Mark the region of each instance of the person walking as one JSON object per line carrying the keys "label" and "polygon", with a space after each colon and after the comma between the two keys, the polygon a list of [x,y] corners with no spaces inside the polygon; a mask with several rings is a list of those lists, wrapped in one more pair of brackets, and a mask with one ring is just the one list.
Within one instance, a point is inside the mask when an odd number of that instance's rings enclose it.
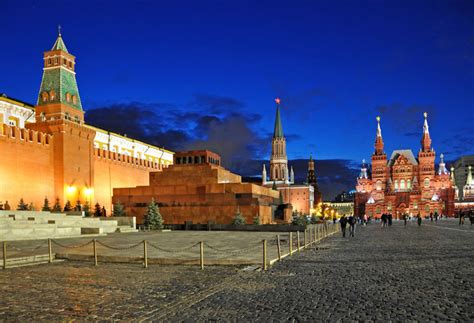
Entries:
{"label": "person walking", "polygon": [[459,225],[464,225],[464,213],[463,211],[459,211]]}
{"label": "person walking", "polygon": [[407,223],[407,215],[405,212],[403,215],[404,224],[406,227]]}
{"label": "person walking", "polygon": [[343,237],[345,237],[346,231],[347,219],[344,214],[343,216],[342,214],[342,216],[339,220],[341,228],[342,236]]}
{"label": "person walking", "polygon": [[349,227],[349,231],[350,237],[354,237],[355,229],[356,220],[355,220],[354,216],[351,215],[348,219]]}
{"label": "person walking", "polygon": [[388,215],[388,226],[391,226],[392,224],[392,215],[390,212]]}
{"label": "person walking", "polygon": [[417,218],[418,227],[419,226],[421,226],[422,222],[422,218],[420,213],[418,213]]}

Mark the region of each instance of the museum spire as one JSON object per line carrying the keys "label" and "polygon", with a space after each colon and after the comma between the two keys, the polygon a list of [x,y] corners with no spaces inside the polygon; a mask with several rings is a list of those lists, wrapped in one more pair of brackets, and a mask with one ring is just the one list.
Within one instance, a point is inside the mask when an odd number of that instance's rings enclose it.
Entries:
{"label": "museum spire", "polygon": [[378,116],[376,117],[377,123],[377,128],[375,144],[375,155],[382,155],[384,154],[383,149],[384,151],[384,145],[383,141],[381,128],[380,123],[380,117]]}
{"label": "museum spire", "polygon": [[424,112],[424,117],[423,134],[421,142],[422,146],[422,150],[423,152],[427,152],[431,151],[431,140],[429,132],[429,128],[427,118],[428,115],[427,112]]}
{"label": "museum spire", "polygon": [[282,138],[284,137],[283,133],[281,120],[280,115],[280,102],[281,102],[279,98],[277,98],[275,99],[276,105],[276,116],[274,129],[274,133],[273,137],[276,138]]}

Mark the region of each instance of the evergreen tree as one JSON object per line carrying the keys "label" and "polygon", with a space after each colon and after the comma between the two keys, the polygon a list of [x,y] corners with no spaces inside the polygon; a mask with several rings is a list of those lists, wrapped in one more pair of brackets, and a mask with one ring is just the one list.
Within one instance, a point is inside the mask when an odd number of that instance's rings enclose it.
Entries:
{"label": "evergreen tree", "polygon": [[59,198],[56,198],[56,200],[52,210],[52,212],[59,213],[61,212],[61,207]]}
{"label": "evergreen tree", "polygon": [[31,211],[35,211],[35,208],[33,202],[30,202],[29,207],[28,205],[28,210]]}
{"label": "evergreen tree", "polygon": [[96,217],[100,217],[102,215],[102,211],[101,207],[99,203],[96,203],[94,209],[94,216]]}
{"label": "evergreen tree", "polygon": [[113,216],[117,217],[121,217],[126,216],[126,214],[123,205],[122,206],[119,200],[118,203],[114,204],[113,207]]}
{"label": "evergreen tree", "polygon": [[318,222],[318,218],[314,213],[311,218],[311,224],[316,224]]}
{"label": "evergreen tree", "polygon": [[253,219],[253,224],[258,225],[260,224],[260,218],[258,213]]}
{"label": "evergreen tree", "polygon": [[49,205],[49,201],[47,197],[45,197],[44,202],[42,209],[42,211],[51,211],[51,209]]}
{"label": "evergreen tree", "polygon": [[153,198],[150,204],[149,204],[145,214],[144,216],[145,218],[145,225],[151,229],[158,230],[162,229],[163,227],[163,220],[161,214],[160,214],[158,205],[156,204],[154,199]]}
{"label": "evergreen tree", "polygon": [[77,199],[76,204],[74,208],[74,210],[79,212],[82,211],[83,206],[82,205],[79,199],[78,201]]}
{"label": "evergreen tree", "polygon": [[21,198],[18,205],[17,210],[28,210],[28,205],[25,203],[23,198]]}
{"label": "evergreen tree", "polygon": [[83,208],[84,213],[85,217],[90,217],[91,215],[89,202],[87,201],[86,201]]}
{"label": "evergreen tree", "polygon": [[71,201],[67,201],[64,207],[64,210],[62,211],[66,212],[70,212],[72,210],[72,206],[70,202]]}
{"label": "evergreen tree", "polygon": [[240,208],[238,208],[238,209],[233,220],[232,224],[235,225],[244,225],[246,224],[246,220],[242,215],[240,211]]}

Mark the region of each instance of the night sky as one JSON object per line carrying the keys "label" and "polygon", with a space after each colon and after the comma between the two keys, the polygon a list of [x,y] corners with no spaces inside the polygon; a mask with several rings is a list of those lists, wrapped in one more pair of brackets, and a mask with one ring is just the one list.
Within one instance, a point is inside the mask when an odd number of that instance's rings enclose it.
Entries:
{"label": "night sky", "polygon": [[139,1],[123,4],[119,1],[22,1],[2,0],[0,15],[1,40],[0,45],[0,93],[35,104],[42,76],[42,53],[52,47],[57,35],[57,25],[61,24],[63,38],[70,53],[77,57],[77,80],[88,123],[174,150],[208,148],[221,154],[227,167],[243,175],[259,175],[262,160],[268,160],[275,113],[274,97],[282,98],[282,119],[289,157],[299,180],[305,176],[306,160],[311,152],[317,160],[316,166],[322,188],[330,199],[337,191],[353,188],[358,165],[362,158],[370,159],[375,138],[376,116],[380,114],[386,153],[403,148],[419,149],[424,111],[428,111],[431,136],[435,150],[451,161],[462,155],[474,153],[474,1]]}

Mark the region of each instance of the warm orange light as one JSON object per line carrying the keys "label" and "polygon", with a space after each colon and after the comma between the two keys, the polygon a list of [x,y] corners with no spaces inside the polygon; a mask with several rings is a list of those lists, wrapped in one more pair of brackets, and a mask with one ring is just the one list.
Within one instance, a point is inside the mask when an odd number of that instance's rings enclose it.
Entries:
{"label": "warm orange light", "polygon": [[74,186],[68,186],[67,188],[67,192],[70,194],[74,193],[76,191],[76,187]]}
{"label": "warm orange light", "polygon": [[85,191],[85,195],[88,196],[92,195],[93,193],[93,189],[91,188],[86,188]]}
{"label": "warm orange light", "polygon": [[281,101],[280,98],[276,97],[278,98],[275,98],[276,105],[277,103],[279,105]]}

